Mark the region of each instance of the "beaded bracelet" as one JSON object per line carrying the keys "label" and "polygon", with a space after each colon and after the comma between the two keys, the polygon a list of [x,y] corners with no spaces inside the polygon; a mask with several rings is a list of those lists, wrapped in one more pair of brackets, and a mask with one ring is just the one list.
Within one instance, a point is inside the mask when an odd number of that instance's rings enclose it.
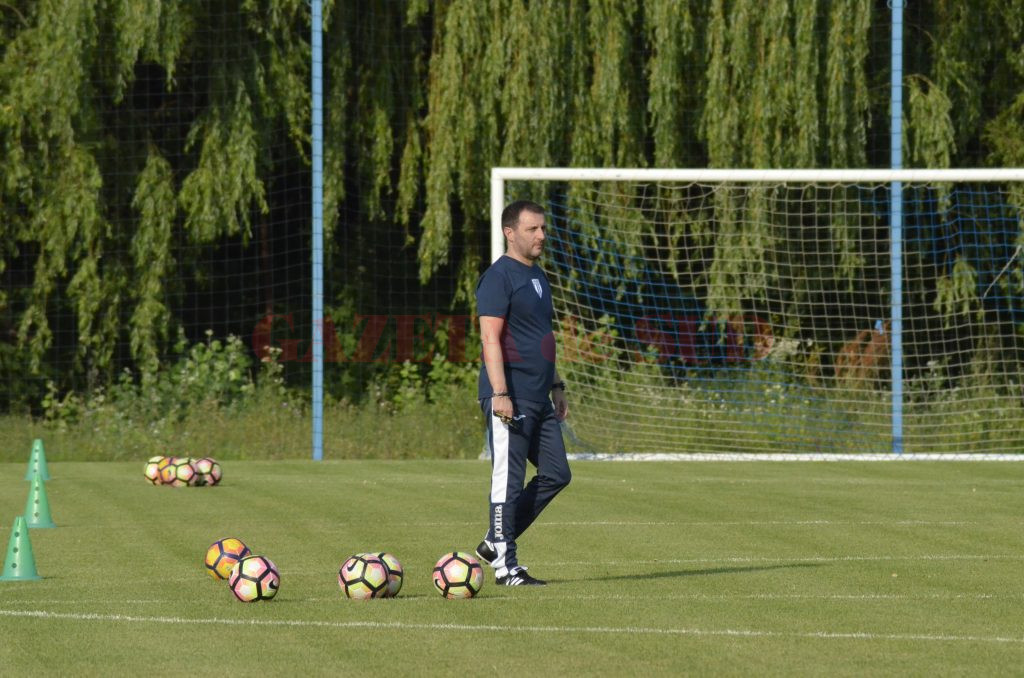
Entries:
{"label": "beaded bracelet", "polygon": [[560,381],[552,384],[551,389],[552,390],[558,389],[563,391],[563,393],[566,389],[566,385],[564,381]]}

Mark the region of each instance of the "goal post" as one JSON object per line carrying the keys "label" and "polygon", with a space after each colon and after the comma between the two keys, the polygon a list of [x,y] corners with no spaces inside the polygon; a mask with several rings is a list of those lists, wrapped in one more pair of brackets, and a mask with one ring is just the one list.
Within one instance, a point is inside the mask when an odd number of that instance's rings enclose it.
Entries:
{"label": "goal post", "polygon": [[[542,264],[551,281],[556,313],[560,375],[573,384],[572,427],[581,445],[594,452],[845,454],[928,454],[1013,455],[1024,450],[1024,290],[1024,169],[894,170],[723,170],[544,168],[493,168],[491,178],[491,260],[505,252],[499,214],[508,201],[527,197],[547,206],[550,229]],[[895,210],[892,195],[903,196]]]}

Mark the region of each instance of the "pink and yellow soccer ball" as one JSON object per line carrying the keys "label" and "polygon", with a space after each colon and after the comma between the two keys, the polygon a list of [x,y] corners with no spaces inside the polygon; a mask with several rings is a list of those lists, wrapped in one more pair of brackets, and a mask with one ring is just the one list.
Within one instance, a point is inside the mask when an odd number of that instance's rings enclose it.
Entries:
{"label": "pink and yellow soccer ball", "polygon": [[280,575],[278,569],[270,559],[260,555],[249,555],[235,563],[228,581],[230,589],[237,599],[243,602],[269,601],[275,597],[280,587]]}
{"label": "pink and yellow soccer ball", "polygon": [[207,550],[203,565],[212,578],[224,580],[228,579],[235,564],[252,553],[250,549],[239,539],[231,537],[217,540]]}
{"label": "pink and yellow soccer ball", "polygon": [[385,552],[374,554],[383,563],[387,572],[388,583],[384,596],[388,598],[396,597],[401,589],[404,577],[404,569],[401,563],[393,554]]}
{"label": "pink and yellow soccer ball", "polygon": [[389,585],[389,575],[388,568],[385,564],[377,555],[368,553],[352,555],[342,563],[338,573],[338,583],[345,596],[352,599],[366,599],[387,597]]}
{"label": "pink and yellow soccer ball", "polygon": [[453,551],[445,554],[437,562],[433,571],[433,582],[435,587],[442,596],[449,599],[465,599],[475,597],[480,591],[483,584],[483,570],[478,560],[474,557],[464,552]]}
{"label": "pink and yellow soccer ball", "polygon": [[222,470],[220,464],[214,459],[210,457],[204,457],[194,461],[193,464],[197,476],[196,485],[201,486],[211,486],[219,484],[222,478]]}
{"label": "pink and yellow soccer ball", "polygon": [[162,479],[164,483],[173,487],[181,487],[195,485],[197,481],[197,475],[195,469],[192,464],[193,460],[189,457],[176,457],[174,463],[169,466],[171,470],[169,474],[162,474]]}
{"label": "pink and yellow soccer ball", "polygon": [[164,458],[163,456],[154,456],[148,460],[144,467],[144,476],[146,480],[155,485],[161,485],[162,483],[160,468],[160,464]]}
{"label": "pink and yellow soccer ball", "polygon": [[175,456],[163,456],[158,463],[158,470],[162,485],[171,485],[175,478],[175,468],[180,458]]}

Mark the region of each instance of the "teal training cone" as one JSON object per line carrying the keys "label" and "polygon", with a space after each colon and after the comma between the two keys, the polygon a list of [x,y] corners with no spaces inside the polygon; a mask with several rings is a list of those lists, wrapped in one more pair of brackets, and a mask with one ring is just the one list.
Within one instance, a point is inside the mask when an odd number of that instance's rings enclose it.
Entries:
{"label": "teal training cone", "polygon": [[50,480],[45,455],[43,443],[41,439],[35,439],[33,443],[28,470],[24,480],[32,480],[37,477],[41,477],[44,481]]}
{"label": "teal training cone", "polygon": [[36,580],[41,579],[37,573],[28,530],[24,516],[17,516],[13,525],[3,571],[0,581],[15,581]]}
{"label": "teal training cone", "polygon": [[26,503],[23,516],[29,528],[52,528],[56,527],[51,518],[44,481],[40,477],[36,477],[33,481]]}

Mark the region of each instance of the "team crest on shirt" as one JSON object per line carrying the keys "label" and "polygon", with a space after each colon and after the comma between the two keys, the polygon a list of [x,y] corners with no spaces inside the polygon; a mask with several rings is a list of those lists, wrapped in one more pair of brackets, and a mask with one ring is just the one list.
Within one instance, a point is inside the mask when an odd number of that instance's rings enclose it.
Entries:
{"label": "team crest on shirt", "polygon": [[539,279],[532,279],[533,286],[540,299],[543,296],[542,287]]}

